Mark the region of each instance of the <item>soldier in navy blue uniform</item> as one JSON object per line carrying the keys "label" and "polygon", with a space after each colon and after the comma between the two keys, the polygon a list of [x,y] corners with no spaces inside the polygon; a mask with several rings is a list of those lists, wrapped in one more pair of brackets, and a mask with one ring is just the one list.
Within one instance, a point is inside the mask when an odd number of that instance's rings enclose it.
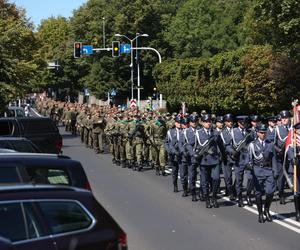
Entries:
{"label": "soldier in navy blue uniform", "polygon": [[274,142],[275,134],[275,128],[277,121],[277,117],[275,116],[271,116],[267,118],[268,124],[267,135],[266,140],[270,142]]}
{"label": "soldier in navy blue uniform", "polygon": [[[182,160],[180,166],[179,164],[180,172],[180,178],[183,189],[183,193],[182,196],[184,197],[188,196],[188,169],[189,163],[190,165],[189,158],[185,156],[187,155],[182,151],[182,146],[180,146],[181,145],[182,145],[185,139],[184,136],[183,132],[181,138],[180,136],[179,148]],[[182,131],[186,131],[189,127],[189,117],[183,117],[181,120]]]}
{"label": "soldier in navy blue uniform", "polygon": [[225,159],[223,162],[222,166],[226,188],[227,193],[225,194],[229,196],[231,201],[235,200],[234,194],[234,190],[232,174],[232,169],[234,166],[235,161],[230,157],[230,153],[227,148],[231,146],[234,117],[232,114],[226,114],[224,117],[225,124],[225,128],[222,131],[220,135],[223,142],[224,147],[226,151],[225,154],[226,154]]}
{"label": "soldier in navy blue uniform", "polygon": [[281,125],[277,126],[276,125],[275,132],[274,143],[275,147],[277,163],[279,178],[278,176],[277,186],[279,193],[280,200],[280,204],[285,204],[285,200],[284,189],[286,181],[283,172],[284,149],[286,138],[287,138],[290,125],[290,119],[291,115],[289,111],[284,110],[280,112],[281,121]]}
{"label": "soldier in navy blue uniform", "polygon": [[[219,165],[221,154],[217,142],[217,138],[214,134],[212,127],[212,119],[210,114],[204,114],[202,117],[203,127],[196,132],[197,145],[200,146],[200,149],[206,148],[206,145],[210,145],[206,151],[199,157],[197,157],[199,162],[200,170],[201,186],[206,202],[206,207],[211,209],[212,205],[216,208],[219,207],[217,200],[217,193],[219,185],[220,177],[220,170]],[[210,178],[212,178],[213,182],[212,191],[212,204],[211,206],[210,197],[209,186]]]}
{"label": "soldier in navy blue uniform", "polygon": [[168,130],[167,133],[165,144],[165,148],[168,154],[168,158],[169,164],[172,168],[172,177],[174,192],[178,192],[178,175],[179,167],[181,163],[181,157],[179,149],[179,144],[180,138],[182,135],[181,122],[182,118],[178,115],[175,119],[175,127],[171,129]]}
{"label": "soldier in navy blue uniform", "polygon": [[[188,169],[188,174],[189,186],[191,191],[192,197],[192,201],[197,201],[196,194],[196,189],[197,167],[197,162],[195,158],[194,157],[195,152],[196,135],[195,135],[198,127],[198,123],[199,119],[197,115],[192,115],[190,117],[189,116],[190,124],[189,128],[185,129],[183,132],[184,137],[183,135],[184,140],[183,141],[180,145],[180,149],[182,157],[182,165],[186,165]],[[201,200],[202,200],[202,196],[200,195]]]}
{"label": "soldier in navy blue uniform", "polygon": [[[300,147],[299,142],[296,142],[296,153],[295,151],[295,147],[293,144],[289,146],[287,153],[289,167],[288,170],[290,176],[293,177],[294,173],[294,163],[296,163],[297,172],[296,175],[296,181],[297,179],[296,186],[296,193],[294,193],[294,197],[295,215],[296,221],[300,221],[300,172]],[[300,123],[298,123],[294,125],[295,132],[298,137],[300,137]],[[293,180],[294,182],[294,178],[290,178]],[[295,185],[295,183],[292,184]]]}
{"label": "soldier in navy blue uniform", "polygon": [[[271,205],[276,187],[276,183],[275,179],[279,178],[278,177],[277,166],[277,161],[276,161],[274,145],[266,140],[267,126],[263,124],[257,128],[257,136],[258,138],[249,144],[248,153],[249,151],[249,165],[252,171],[253,175],[253,180],[255,188],[256,202],[259,215],[258,214],[258,219],[259,223],[264,223],[264,215],[266,220],[270,222],[272,221],[272,217],[269,212],[269,209]],[[266,194],[264,209],[263,212],[263,207],[262,196]]]}
{"label": "soldier in navy blue uniform", "polygon": [[[248,119],[248,116],[237,116],[236,118],[238,123],[238,127],[232,130],[232,138],[231,145],[228,145],[226,148],[234,162],[234,166],[236,186],[236,191],[238,198],[238,206],[243,208],[243,200],[242,195],[244,174],[247,162],[248,153],[247,148],[248,144],[253,140],[252,133],[246,127],[246,123]],[[253,186],[248,186],[248,183],[252,183],[252,175],[248,175],[247,186],[247,190],[251,190]],[[247,201],[250,206],[251,202],[250,196],[247,196]]]}
{"label": "soldier in navy blue uniform", "polygon": [[251,125],[250,130],[253,135],[253,138],[256,139],[257,139],[256,128],[259,126],[260,122],[260,117],[257,115],[252,115],[251,117],[250,115]]}

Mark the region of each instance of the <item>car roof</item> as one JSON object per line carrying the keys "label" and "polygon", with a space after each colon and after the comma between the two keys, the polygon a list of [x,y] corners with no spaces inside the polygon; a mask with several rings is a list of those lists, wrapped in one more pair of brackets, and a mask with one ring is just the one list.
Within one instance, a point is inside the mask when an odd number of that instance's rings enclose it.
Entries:
{"label": "car roof", "polygon": [[9,141],[27,141],[31,142],[30,140],[24,137],[12,137],[0,136],[0,140]]}
{"label": "car roof", "polygon": [[1,193],[14,192],[28,192],[32,191],[37,192],[49,191],[51,192],[66,191],[82,193],[90,193],[90,191],[85,189],[79,188],[73,186],[61,185],[57,185],[37,184],[22,184],[16,183],[18,184],[13,183],[15,184],[7,184],[9,185],[1,184],[0,187],[0,195]]}
{"label": "car roof", "polygon": [[0,153],[0,159],[3,158],[7,158],[9,157],[17,159],[18,158],[23,158],[40,159],[66,159],[70,160],[72,159],[68,156],[64,155],[53,154],[39,153],[30,153],[16,152],[14,153],[10,153],[9,155],[4,153]]}
{"label": "car roof", "polygon": [[17,151],[10,149],[4,148],[0,148],[0,154],[3,153],[13,153],[17,152]]}

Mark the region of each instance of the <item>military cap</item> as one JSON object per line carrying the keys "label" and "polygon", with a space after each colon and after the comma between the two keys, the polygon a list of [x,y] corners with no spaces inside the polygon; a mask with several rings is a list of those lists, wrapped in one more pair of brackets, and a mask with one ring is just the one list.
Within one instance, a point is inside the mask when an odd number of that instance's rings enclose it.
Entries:
{"label": "military cap", "polygon": [[167,118],[168,117],[172,115],[170,113],[166,113]]}
{"label": "military cap", "polygon": [[224,114],[224,118],[223,116],[224,121],[233,121],[234,120],[234,116],[231,114],[226,114],[225,116]]}
{"label": "military cap", "polygon": [[282,118],[290,118],[291,117],[291,113],[287,110],[284,110],[279,113],[279,114],[281,117]]}
{"label": "military cap", "polygon": [[300,122],[296,123],[293,127],[296,129],[300,129]]}
{"label": "military cap", "polygon": [[211,114],[203,114],[201,118],[202,121],[211,121],[212,119],[212,118]]}
{"label": "military cap", "polygon": [[180,116],[176,116],[174,120],[175,120],[175,122],[181,123],[181,121],[182,117]]}
{"label": "military cap", "polygon": [[281,117],[282,118],[280,114],[279,114],[276,116],[277,120],[277,121],[281,121]]}
{"label": "military cap", "polygon": [[177,116],[177,114],[178,113],[174,112],[173,111],[172,116]]}
{"label": "military cap", "polygon": [[216,118],[216,122],[218,122],[223,123],[224,121],[224,120],[223,116],[217,116]]}
{"label": "military cap", "polygon": [[265,133],[267,132],[267,126],[264,124],[260,124],[258,127],[257,125],[256,132]]}
{"label": "military cap", "polygon": [[238,122],[246,122],[248,120],[248,116],[243,115],[241,116],[237,116],[236,119]]}
{"label": "military cap", "polygon": [[267,121],[269,121],[276,122],[277,120],[277,116],[269,116],[268,118],[267,116]]}
{"label": "military cap", "polygon": [[190,115],[189,120],[190,118],[190,122],[195,122],[199,121],[199,119],[198,115],[192,114],[194,115]]}
{"label": "military cap", "polygon": [[250,117],[251,121],[258,121],[256,122],[260,121],[260,117],[257,115],[251,115]]}
{"label": "military cap", "polygon": [[188,124],[190,122],[189,117],[183,117],[181,120],[181,124]]}

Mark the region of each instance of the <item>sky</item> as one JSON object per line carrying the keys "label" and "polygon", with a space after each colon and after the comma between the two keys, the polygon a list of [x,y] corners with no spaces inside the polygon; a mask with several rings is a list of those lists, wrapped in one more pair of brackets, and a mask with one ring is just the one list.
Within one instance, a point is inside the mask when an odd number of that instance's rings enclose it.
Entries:
{"label": "sky", "polygon": [[72,16],[72,14],[73,10],[78,8],[84,3],[88,1],[86,0],[11,0],[8,2],[14,2],[17,6],[22,7],[26,9],[27,17],[34,23],[35,27],[38,27],[42,19],[46,19],[52,16],[56,16],[55,17],[59,15],[67,18],[71,16]]}

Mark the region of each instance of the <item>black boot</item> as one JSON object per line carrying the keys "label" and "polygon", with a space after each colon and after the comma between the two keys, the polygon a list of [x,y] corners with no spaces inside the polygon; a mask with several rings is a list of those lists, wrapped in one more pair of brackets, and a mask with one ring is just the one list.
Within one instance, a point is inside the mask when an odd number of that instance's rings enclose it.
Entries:
{"label": "black boot", "polygon": [[231,187],[233,186],[229,187],[229,197],[230,201],[234,201],[235,199],[233,191],[233,187]]}
{"label": "black boot", "polygon": [[212,206],[210,202],[210,198],[209,195],[206,195],[205,198],[206,204],[206,208],[212,208]]}
{"label": "black boot", "polygon": [[201,201],[205,201],[205,200],[202,189],[200,186],[199,191],[199,200]]}
{"label": "black boot", "polygon": [[247,205],[249,206],[253,206],[253,204],[251,198],[251,193],[247,193],[246,196]]}
{"label": "black boot", "polygon": [[285,197],[283,193],[281,193],[280,195],[279,193],[280,202],[279,203],[283,205],[285,205]]}
{"label": "black boot", "polygon": [[296,221],[300,221],[300,196],[294,196],[294,202],[296,214],[295,217]]}
{"label": "black boot", "polygon": [[269,212],[269,208],[270,208],[272,202],[273,196],[269,196],[267,195],[266,197],[264,209],[264,214],[266,218],[266,219],[268,222],[272,222],[272,217]]}
{"label": "black boot", "polygon": [[159,166],[155,166],[156,175],[160,176],[158,175],[160,175],[160,171]]}
{"label": "black boot", "polygon": [[121,164],[119,160],[116,160],[116,165],[118,166],[122,165]]}
{"label": "black boot", "polygon": [[184,184],[183,187],[183,192],[182,197],[187,197],[188,195],[188,189],[186,184]]}
{"label": "black boot", "polygon": [[241,193],[238,197],[238,207],[243,207],[244,206],[243,201],[242,195]]}
{"label": "black boot", "polygon": [[140,162],[141,163],[137,163],[137,169],[139,172],[142,171],[143,167],[142,163]]}
{"label": "black boot", "polygon": [[121,164],[122,168],[126,168],[126,162],[125,161],[121,161]]}
{"label": "black boot", "polygon": [[263,213],[262,208],[262,199],[261,197],[257,198],[259,197],[256,198],[256,203],[259,215],[258,216],[258,222],[260,223],[264,223]]}
{"label": "black boot", "polygon": [[219,181],[214,180],[212,184],[213,185],[212,188],[213,192],[212,197],[212,204],[214,208],[218,208],[219,206],[217,200],[217,195],[220,184]]}
{"label": "black boot", "polygon": [[177,181],[173,183],[174,189],[173,191],[176,193],[178,192],[178,186]]}
{"label": "black boot", "polygon": [[192,197],[192,201],[195,202],[197,201],[196,194],[196,192],[194,188],[193,190],[191,190]]}

